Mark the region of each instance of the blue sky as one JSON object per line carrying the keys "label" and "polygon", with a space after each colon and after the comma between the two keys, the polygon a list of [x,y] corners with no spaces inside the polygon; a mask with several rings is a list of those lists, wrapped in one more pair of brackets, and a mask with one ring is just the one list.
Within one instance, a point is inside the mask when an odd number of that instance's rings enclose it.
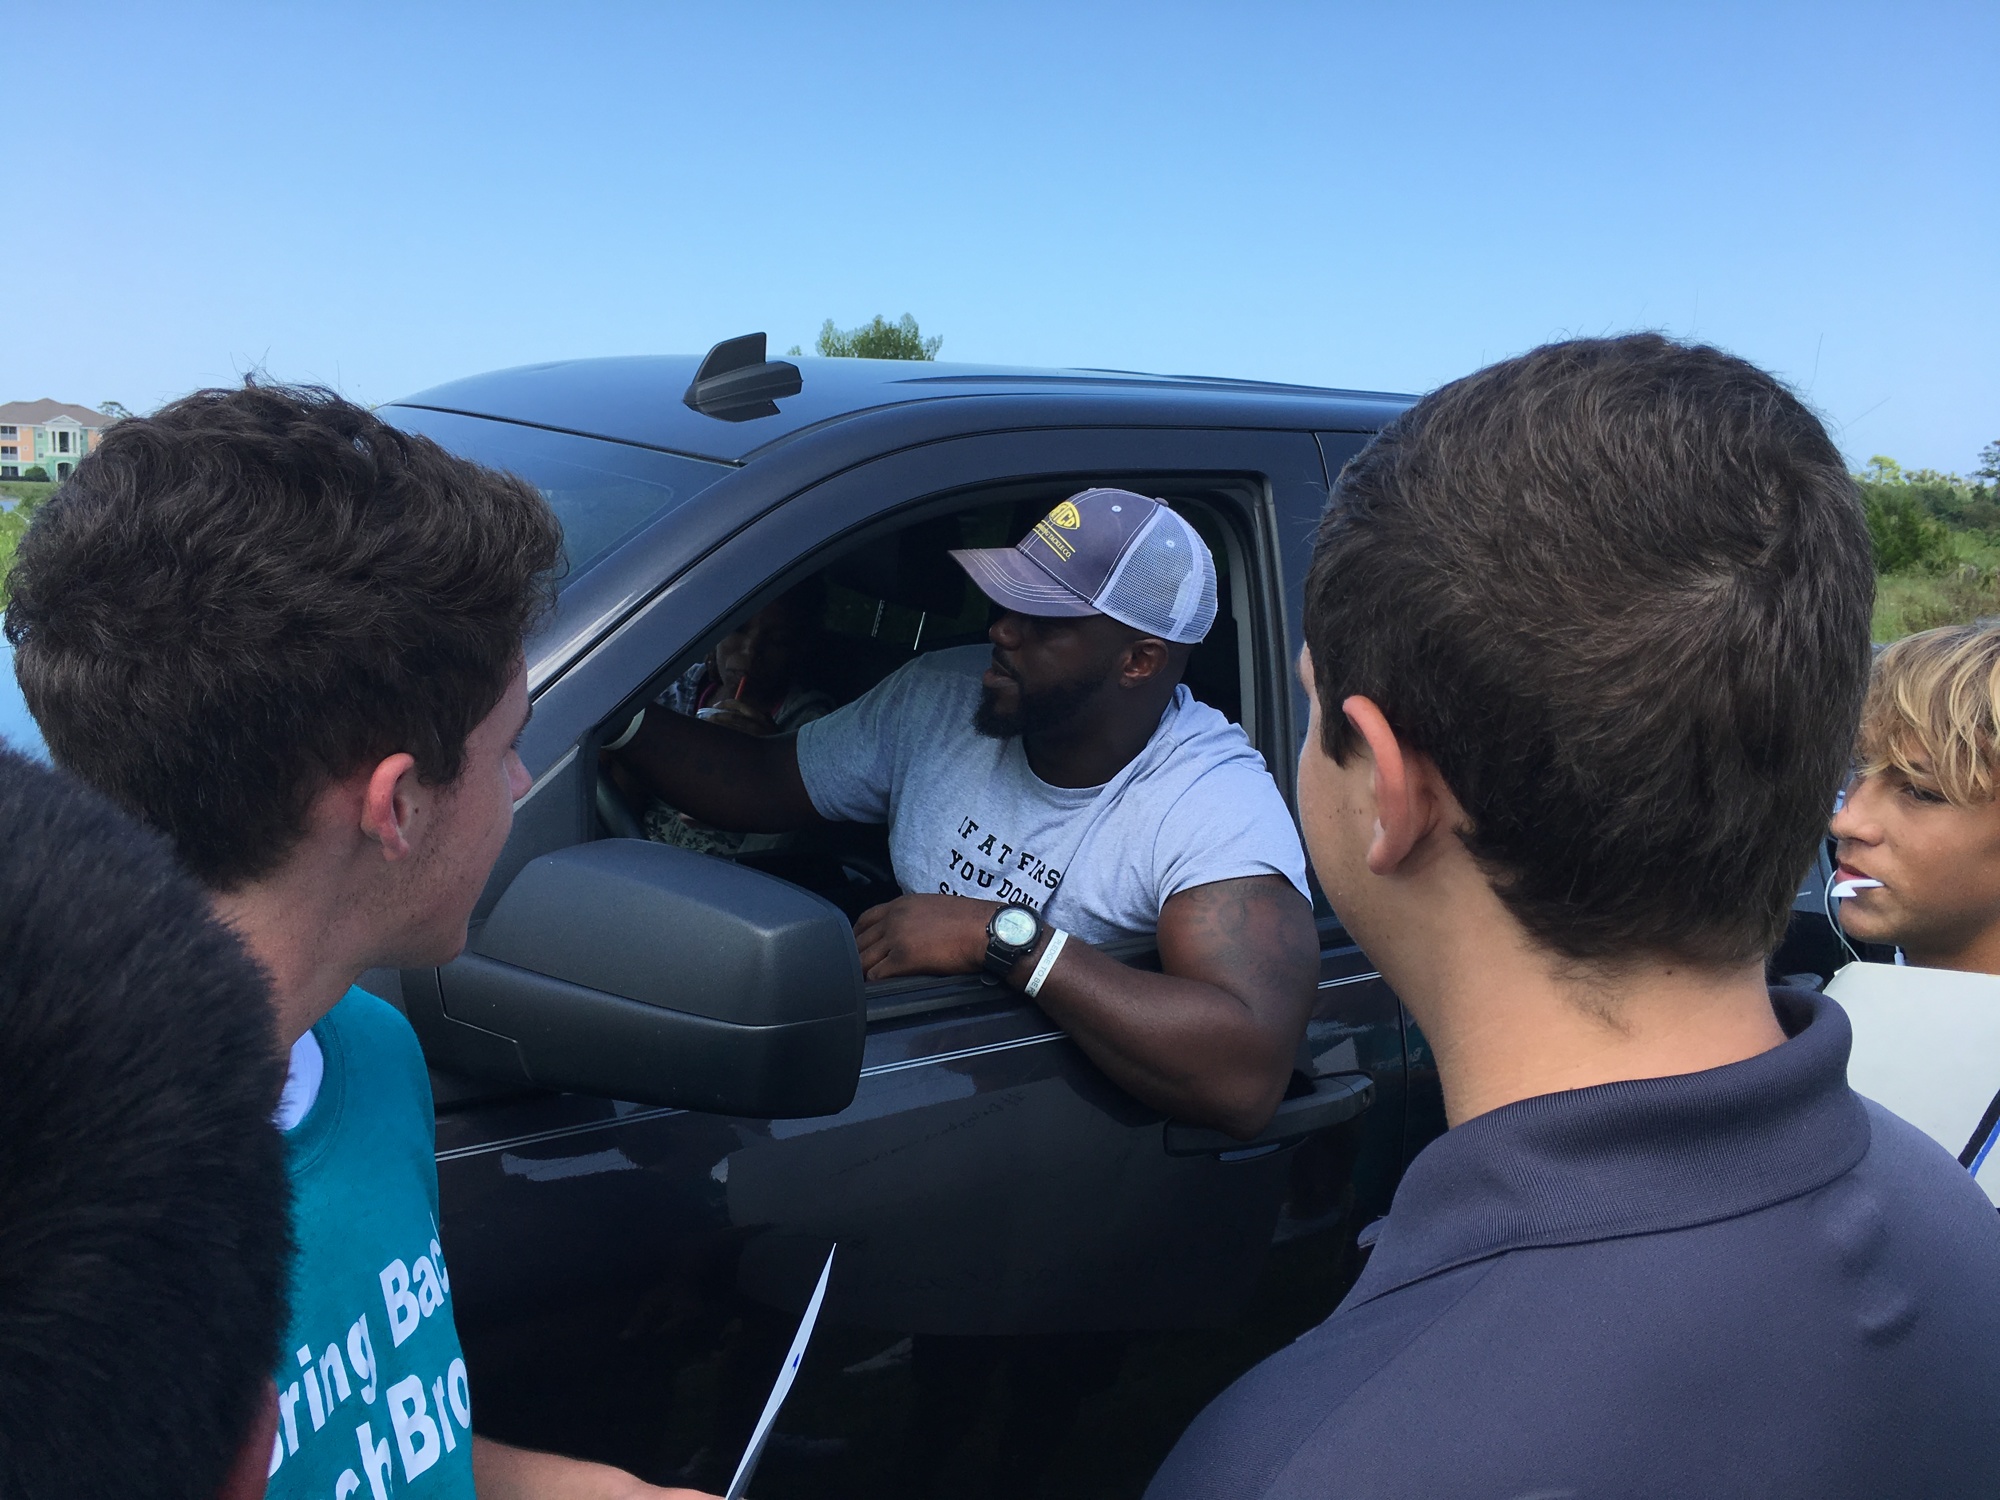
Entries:
{"label": "blue sky", "polygon": [[1,101],[16,208],[0,232],[0,278],[13,313],[0,340],[0,395],[151,405],[254,367],[379,401],[482,369],[569,356],[692,351],[753,328],[809,345],[821,320],[915,313],[949,359],[1124,367],[1418,391],[1551,337],[1653,327],[1714,341],[1782,373],[1827,416],[1848,454],[1964,471],[2000,432],[2000,13],[1994,4],[1796,5],[956,4],[57,6],[15,2],[8,34],[62,40],[31,87],[17,71]]}

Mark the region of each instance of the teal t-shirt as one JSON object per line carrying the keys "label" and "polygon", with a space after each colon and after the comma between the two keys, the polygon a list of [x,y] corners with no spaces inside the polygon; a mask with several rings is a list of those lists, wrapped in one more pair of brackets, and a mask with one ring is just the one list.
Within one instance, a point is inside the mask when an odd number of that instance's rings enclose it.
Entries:
{"label": "teal t-shirt", "polygon": [[312,1030],[324,1066],[315,1100],[287,1135],[298,1253],[292,1280],[291,1322],[276,1375],[281,1412],[267,1496],[319,1500],[381,1500],[404,1495],[431,1500],[473,1500],[469,1387],[450,1302],[450,1280],[439,1242],[432,1100],[422,1052],[406,1020],[391,1005],[352,988]]}

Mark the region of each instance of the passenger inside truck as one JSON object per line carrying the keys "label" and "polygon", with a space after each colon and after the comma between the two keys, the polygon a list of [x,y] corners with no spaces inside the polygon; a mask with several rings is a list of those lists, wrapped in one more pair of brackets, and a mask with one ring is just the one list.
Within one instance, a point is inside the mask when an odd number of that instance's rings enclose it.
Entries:
{"label": "passenger inside truck", "polygon": [[[822,684],[830,643],[824,627],[826,596],[825,580],[814,574],[785,592],[720,639],[702,659],[672,680],[653,702],[657,709],[697,717],[755,738],[791,733],[837,706]],[[735,858],[789,847],[794,835],[746,833],[709,827],[656,794],[614,754],[604,761],[604,775],[621,801],[609,810],[607,821],[623,809],[644,837],[700,853]],[[641,715],[636,712],[627,729],[635,732]]]}

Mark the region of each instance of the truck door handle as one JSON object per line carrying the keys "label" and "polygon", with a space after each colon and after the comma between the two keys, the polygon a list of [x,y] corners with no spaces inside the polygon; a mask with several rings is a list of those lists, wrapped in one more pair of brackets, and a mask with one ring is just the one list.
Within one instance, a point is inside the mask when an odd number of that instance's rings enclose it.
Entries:
{"label": "truck door handle", "polygon": [[1196,1156],[1255,1151],[1262,1155],[1260,1148],[1285,1144],[1355,1118],[1374,1102],[1374,1081],[1365,1073],[1338,1073],[1308,1080],[1305,1089],[1297,1088],[1304,1075],[1295,1075],[1293,1092],[1279,1103],[1270,1123],[1255,1137],[1242,1141],[1216,1129],[1169,1121],[1164,1128],[1164,1149],[1172,1156]]}

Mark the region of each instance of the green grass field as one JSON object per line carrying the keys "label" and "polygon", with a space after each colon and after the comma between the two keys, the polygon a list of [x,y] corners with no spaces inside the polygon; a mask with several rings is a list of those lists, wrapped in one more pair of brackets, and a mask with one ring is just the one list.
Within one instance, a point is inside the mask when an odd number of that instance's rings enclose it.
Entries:
{"label": "green grass field", "polygon": [[55,484],[14,480],[0,480],[0,513],[27,515],[56,488]]}
{"label": "green grass field", "polygon": [[1951,538],[1956,554],[1955,561],[1939,572],[1915,571],[1878,575],[1872,634],[1875,641],[1882,644],[1914,632],[2000,614],[2000,543],[1979,532],[1952,532]]}
{"label": "green grass field", "polygon": [[12,564],[15,549],[35,507],[54,490],[55,484],[12,480],[0,480],[0,609],[4,608],[6,600],[5,578]]}

